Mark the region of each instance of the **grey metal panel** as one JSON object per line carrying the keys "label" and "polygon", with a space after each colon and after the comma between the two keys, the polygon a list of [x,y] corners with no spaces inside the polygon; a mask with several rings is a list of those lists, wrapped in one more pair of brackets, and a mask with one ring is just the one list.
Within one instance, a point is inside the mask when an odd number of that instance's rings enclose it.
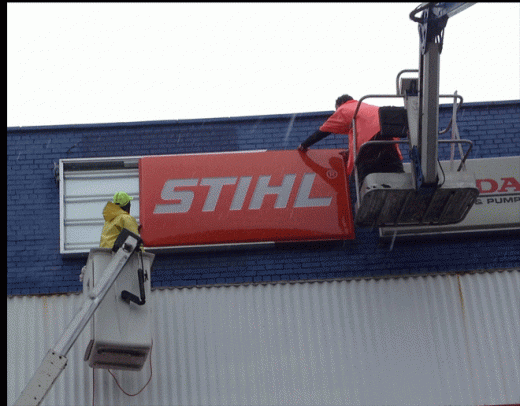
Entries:
{"label": "grey metal panel", "polygon": [[[149,386],[138,396],[126,397],[106,370],[95,370],[95,404],[111,405],[296,404],[499,404],[519,402],[520,395],[520,269],[502,272],[371,280],[344,280],[308,283],[286,283],[158,290],[152,291],[154,336],[152,355],[153,376]],[[12,403],[72,315],[81,300],[81,295],[8,298],[8,405]],[[89,337],[84,334],[71,351],[69,365],[46,400],[48,405],[92,404],[92,372],[81,359]],[[150,375],[150,368],[147,364],[141,372],[114,371],[122,387],[131,394],[144,386]]]}
{"label": "grey metal panel", "polygon": [[[114,193],[118,191],[125,191],[133,197],[131,213],[139,222],[139,174],[137,168],[108,169],[101,165],[98,170],[86,169],[70,169],[71,163],[61,166],[63,172],[61,176],[61,219],[61,254],[68,254],[87,253],[92,248],[99,247],[99,241],[104,221],[102,211],[107,202],[112,200]],[[95,162],[100,166],[104,161]],[[86,164],[85,160],[81,160],[82,165]]]}

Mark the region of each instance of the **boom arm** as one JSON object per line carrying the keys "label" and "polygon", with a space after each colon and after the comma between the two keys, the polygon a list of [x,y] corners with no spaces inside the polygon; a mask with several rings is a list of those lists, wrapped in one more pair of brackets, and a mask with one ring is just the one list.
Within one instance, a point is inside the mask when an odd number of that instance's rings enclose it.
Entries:
{"label": "boom arm", "polygon": [[[420,53],[418,94],[415,99],[411,98],[407,102],[407,109],[410,123],[417,123],[410,126],[410,137],[412,144],[412,153],[415,157],[415,173],[417,189],[427,186],[436,187],[438,182],[437,164],[438,156],[439,89],[440,54],[442,51],[444,31],[448,18],[466,9],[476,3],[423,3],[410,14],[410,18],[419,24],[420,46]],[[422,11],[421,17],[416,16]]]}
{"label": "boom arm", "polygon": [[124,229],[120,236],[124,240],[107,267],[98,285],[85,300],[81,307],[56,344],[47,354],[42,361],[38,369],[22,392],[15,405],[39,405],[67,364],[66,356],[73,345],[92,317],[134,251],[138,248],[142,241],[138,236]]}

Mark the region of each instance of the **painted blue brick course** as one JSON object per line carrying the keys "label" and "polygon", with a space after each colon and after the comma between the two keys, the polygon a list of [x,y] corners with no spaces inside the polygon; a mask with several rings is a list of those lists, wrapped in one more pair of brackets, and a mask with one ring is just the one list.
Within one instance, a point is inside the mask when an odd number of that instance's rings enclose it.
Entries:
{"label": "painted blue brick course", "polygon": [[[80,291],[79,273],[85,258],[63,258],[59,253],[59,192],[54,179],[53,168],[58,159],[115,156],[150,155],[264,149],[274,150],[293,149],[324,122],[331,112],[214,119],[44,127],[7,128],[7,294],[48,294]],[[520,237],[501,235],[427,240],[397,243],[392,251],[380,242],[376,231],[356,229],[356,240],[340,243],[291,244],[275,248],[207,253],[162,254],[155,257],[152,287],[161,287],[288,280],[416,274],[500,268],[520,266]],[[520,101],[475,103],[464,105],[457,119],[461,138],[469,138],[475,142],[472,158],[520,155]],[[317,144],[314,148],[343,148],[346,143],[346,136],[332,135]],[[440,127],[444,128],[449,121],[452,106],[441,106]],[[441,148],[440,159],[449,159],[449,148]],[[402,151],[407,161],[407,152],[405,147]]]}

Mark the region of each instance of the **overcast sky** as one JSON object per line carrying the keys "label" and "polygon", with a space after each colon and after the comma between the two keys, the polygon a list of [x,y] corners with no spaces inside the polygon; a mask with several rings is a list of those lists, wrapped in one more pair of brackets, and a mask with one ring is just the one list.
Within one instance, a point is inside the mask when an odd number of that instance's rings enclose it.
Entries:
{"label": "overcast sky", "polygon": [[[250,3],[7,3],[7,127],[23,126],[146,121],[330,111],[339,95],[347,93],[358,99],[367,94],[395,94],[395,78],[399,70],[418,67],[419,43],[417,24],[409,20],[409,13],[420,3],[268,3],[264,4]],[[440,93],[459,92],[466,102],[495,101],[520,99],[520,3],[479,3],[448,20],[441,60]],[[374,100],[372,104],[399,104],[399,100],[387,101]]]}

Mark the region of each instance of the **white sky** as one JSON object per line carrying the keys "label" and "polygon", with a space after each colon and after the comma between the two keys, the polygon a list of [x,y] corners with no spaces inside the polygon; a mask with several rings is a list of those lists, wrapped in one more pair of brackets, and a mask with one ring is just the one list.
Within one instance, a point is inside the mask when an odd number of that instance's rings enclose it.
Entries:
{"label": "white sky", "polygon": [[[225,3],[7,3],[7,127],[23,126],[146,121],[310,112],[333,110],[335,99],[345,92],[358,99],[367,94],[395,94],[395,77],[400,70],[418,67],[419,41],[417,24],[409,20],[409,13],[420,3]],[[459,92],[466,102],[511,100],[520,99],[520,3],[478,3],[449,20],[446,28],[440,78],[441,93]],[[400,104],[397,99],[368,101],[377,105]]]}

